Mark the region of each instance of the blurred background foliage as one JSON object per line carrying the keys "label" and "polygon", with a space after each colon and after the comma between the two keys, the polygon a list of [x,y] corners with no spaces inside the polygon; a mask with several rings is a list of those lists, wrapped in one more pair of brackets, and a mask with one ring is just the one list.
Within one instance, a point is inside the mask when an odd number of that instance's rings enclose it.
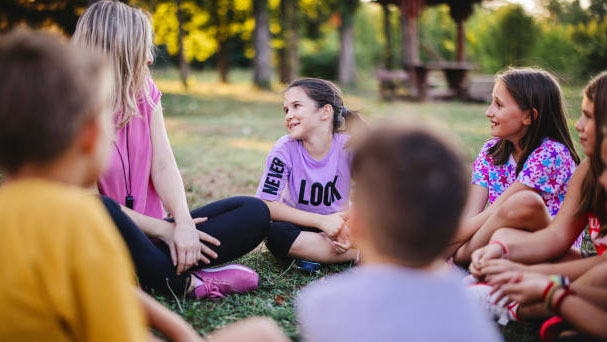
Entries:
{"label": "blurred background foliage", "polygon": [[[180,1],[132,0],[127,2],[144,8],[151,13],[157,47],[157,67],[179,64],[179,25],[177,9],[181,7],[183,36],[183,58],[188,66],[195,69],[216,68],[220,65],[226,81],[230,68],[251,68],[256,52],[254,35],[255,25],[254,1],[264,1],[269,17],[269,23],[272,77],[274,81],[285,78],[277,75],[283,73],[284,50],[295,49],[297,65],[293,66],[297,75],[337,79],[340,60],[340,31],[351,16],[353,22],[355,67],[357,71],[371,71],[386,64],[384,50],[386,39],[383,26],[384,14],[380,5],[374,1],[340,0],[186,0]],[[579,0],[537,0],[544,12],[531,14],[518,5],[493,6],[491,0],[485,0],[475,6],[473,15],[466,21],[466,60],[476,65],[480,72],[491,74],[509,65],[543,67],[568,80],[586,80],[589,76],[607,68],[607,0],[588,0],[583,7]],[[6,31],[22,22],[37,27],[48,27],[72,34],[77,18],[93,0],[3,0],[0,9],[0,31]],[[456,25],[450,17],[448,5],[425,7],[419,19],[420,60],[424,62],[454,61],[456,46]],[[389,5],[389,29],[393,36],[390,48],[394,69],[402,64],[400,9],[395,6]],[[296,11],[288,13],[282,3],[291,4]],[[285,34],[289,27],[295,32],[289,38]]]}

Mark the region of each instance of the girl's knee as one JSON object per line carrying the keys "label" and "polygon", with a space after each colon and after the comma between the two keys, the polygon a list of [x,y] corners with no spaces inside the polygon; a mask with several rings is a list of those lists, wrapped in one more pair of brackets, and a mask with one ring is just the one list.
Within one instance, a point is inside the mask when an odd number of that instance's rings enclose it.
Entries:
{"label": "girl's knee", "polygon": [[299,234],[293,228],[291,223],[285,222],[272,222],[269,227],[266,240],[266,246],[275,257],[280,258],[288,258],[289,252],[294,242]]}
{"label": "girl's knee", "polygon": [[533,191],[527,190],[525,191],[521,191],[514,194],[506,200],[498,210],[498,214],[502,219],[511,220],[515,220],[520,219],[529,220],[539,215],[543,215],[546,210],[546,208],[542,197]]}
{"label": "girl's knee", "polygon": [[261,200],[257,198],[253,197],[248,197],[244,196],[240,198],[242,202],[242,206],[246,214],[247,222],[250,222],[250,225],[256,227],[265,236],[269,230],[270,220],[270,212],[268,206]]}

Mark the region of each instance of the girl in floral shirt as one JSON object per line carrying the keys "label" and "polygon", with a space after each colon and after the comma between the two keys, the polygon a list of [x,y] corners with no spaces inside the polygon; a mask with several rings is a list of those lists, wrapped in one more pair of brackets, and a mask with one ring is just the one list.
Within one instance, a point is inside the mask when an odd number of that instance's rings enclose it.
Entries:
{"label": "girl in floral shirt", "polygon": [[565,196],[569,180],[580,160],[574,148],[566,123],[560,88],[555,79],[547,72],[535,69],[510,69],[496,77],[492,102],[485,115],[490,121],[492,138],[484,145],[473,165],[472,185],[464,214],[451,251],[455,251],[454,260],[458,263],[468,263],[473,251],[487,244],[493,232],[502,227],[510,227],[532,231],[545,227],[557,213]]}
{"label": "girl in floral shirt", "polygon": [[[532,276],[537,291],[535,295],[528,293],[524,298],[505,288],[510,299],[521,300],[520,306],[515,302],[508,304],[509,319],[525,320],[547,318],[554,314],[562,314],[562,318],[587,333],[601,337],[605,336],[605,321],[599,313],[583,312],[582,300],[597,308],[607,308],[607,298],[604,294],[607,287],[607,278],[605,274],[607,263],[607,215],[605,186],[607,175],[602,176],[605,166],[601,156],[606,154],[604,129],[607,125],[607,72],[603,72],[589,82],[585,90],[581,108],[582,114],[575,125],[583,150],[587,157],[579,164],[571,178],[567,195],[559,212],[546,228],[532,233],[510,228],[499,229],[491,237],[492,243],[476,250],[471,257],[470,270],[474,277],[503,288],[503,283],[529,283],[528,274],[557,275],[569,279],[557,285],[567,288],[564,284],[570,283],[571,292],[564,292],[555,284],[554,296],[547,291],[542,277]],[[575,258],[570,246],[588,224],[589,235],[598,255]],[[473,292],[480,294],[494,292],[485,285],[475,285]],[[499,297],[479,296],[490,303],[499,303]]]}

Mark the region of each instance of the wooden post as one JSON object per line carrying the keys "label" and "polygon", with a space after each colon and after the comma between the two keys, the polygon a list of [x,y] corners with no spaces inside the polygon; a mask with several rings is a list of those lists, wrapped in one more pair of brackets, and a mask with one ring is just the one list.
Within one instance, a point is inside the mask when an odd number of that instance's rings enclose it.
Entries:
{"label": "wooden post", "polygon": [[423,8],[423,0],[401,0],[401,16],[405,18],[403,28],[404,30],[403,35],[405,45],[403,48],[404,63],[406,68],[411,68],[419,63],[419,50],[418,27],[418,18],[422,8]]}
{"label": "wooden post", "polygon": [[464,20],[459,20],[456,22],[457,26],[457,46],[456,61],[460,63],[464,62],[465,60],[465,27]]}
{"label": "wooden post", "polygon": [[393,65],[392,46],[392,37],[390,17],[390,9],[388,3],[381,3],[383,11],[383,15],[385,43],[384,50],[384,69],[388,70],[392,69]]}

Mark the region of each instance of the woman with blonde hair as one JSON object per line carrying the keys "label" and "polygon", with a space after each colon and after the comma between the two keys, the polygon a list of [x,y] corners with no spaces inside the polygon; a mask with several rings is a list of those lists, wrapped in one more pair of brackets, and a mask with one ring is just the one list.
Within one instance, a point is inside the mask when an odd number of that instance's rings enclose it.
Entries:
{"label": "woman with blonde hair", "polygon": [[[203,262],[207,267],[229,261],[248,253],[265,238],[269,225],[269,210],[263,202],[252,197],[234,197],[215,202],[189,212],[187,205],[183,182],[170,146],[163,118],[160,92],[152,80],[148,66],[153,62],[152,29],[148,13],[115,1],[101,1],[89,6],[79,20],[71,43],[91,49],[100,49],[113,63],[114,83],[112,97],[116,138],[109,167],[97,182],[98,190],[104,196],[104,201],[129,248],[142,287],[147,290],[181,293],[188,292],[199,298],[220,298],[226,294],[246,292],[257,287],[258,275],[246,266],[232,265],[210,269],[200,268],[198,263]],[[166,209],[172,218],[164,218]]]}

